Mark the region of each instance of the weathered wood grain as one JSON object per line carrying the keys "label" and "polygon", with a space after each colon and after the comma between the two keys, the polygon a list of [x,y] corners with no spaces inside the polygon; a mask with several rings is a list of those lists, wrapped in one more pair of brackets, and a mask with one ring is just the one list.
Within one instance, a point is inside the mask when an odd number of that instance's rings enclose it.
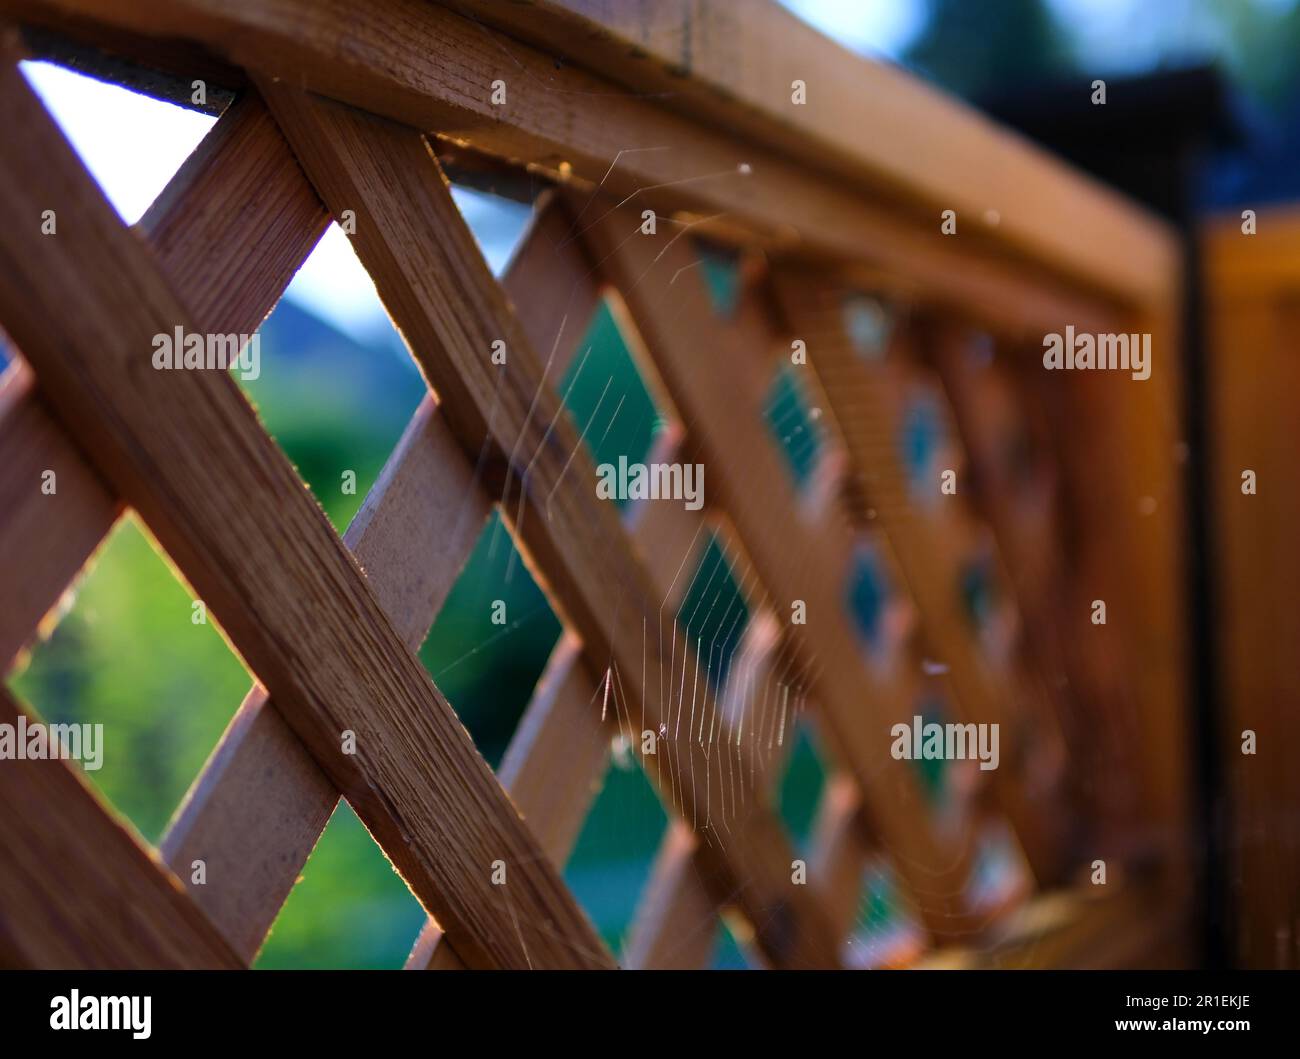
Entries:
{"label": "weathered wood grain", "polygon": [[[255,956],[337,803],[339,792],[269,701],[263,688],[253,687],[175,815],[161,846],[164,857],[184,878],[195,858],[206,862],[206,882],[193,893],[246,959]],[[439,419],[433,398],[423,401],[344,538],[397,632],[412,651],[419,648],[482,530],[490,505],[473,481],[471,470]]]}

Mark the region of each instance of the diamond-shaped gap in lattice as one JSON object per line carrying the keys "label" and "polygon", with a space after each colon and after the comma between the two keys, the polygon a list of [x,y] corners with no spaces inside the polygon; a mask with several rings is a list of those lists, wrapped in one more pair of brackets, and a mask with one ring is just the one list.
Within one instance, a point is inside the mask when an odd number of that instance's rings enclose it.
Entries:
{"label": "diamond-shaped gap in lattice", "polygon": [[250,675],[219,632],[214,618],[192,595],[141,522],[130,513],[119,520],[62,603],[63,611],[46,639],[36,642],[7,679],[13,691],[47,724],[103,725],[101,765],[85,775],[150,842],[158,842],[167,822],[249,688]]}
{"label": "diamond-shaped gap in lattice", "polygon": [[335,224],[329,228],[258,331],[256,355],[230,372],[256,409],[267,432],[272,435],[340,534],[356,513],[425,392],[425,384],[383,308],[374,287],[342,230]]}
{"label": "diamond-shaped gap in lattice", "polygon": [[565,881],[612,952],[621,960],[639,901],[644,891],[669,822],[667,813],[637,760],[639,747],[627,748],[617,741],[600,790],[590,808],[564,870]]}
{"label": "diamond-shaped gap in lattice", "polygon": [[725,686],[733,660],[742,641],[751,611],[724,537],[715,530],[710,535],[697,563],[677,612],[677,622],[697,651],[704,677],[715,691]]}
{"label": "diamond-shaped gap in lattice", "polygon": [[[259,331],[259,364],[256,371],[236,370],[232,373],[257,409],[269,433],[277,440],[340,533],[359,508],[427,388],[344,229],[334,222],[311,253]],[[489,264],[498,272],[504,268],[526,229],[529,208],[505,199],[464,188],[453,188],[453,195]]]}
{"label": "diamond-shaped gap in lattice", "polygon": [[23,61],[20,70],[125,223],[132,224],[138,221],[215,123],[214,109],[230,97],[217,86],[203,86],[208,112],[167,102],[89,77],[47,61]]}
{"label": "diamond-shaped gap in lattice", "polygon": [[[604,291],[556,390],[595,466],[647,463],[659,444],[669,438],[671,412],[640,345],[640,339],[620,298],[612,289]],[[628,497],[619,494],[614,501],[622,508],[628,503]]]}
{"label": "diamond-shaped gap in lattice", "polygon": [[851,622],[873,667],[885,667],[897,661],[914,624],[915,614],[912,604],[900,589],[901,580],[891,560],[884,537],[877,533],[867,531],[858,533],[845,585],[845,603]]}
{"label": "diamond-shaped gap in lattice", "polygon": [[857,969],[906,967],[911,964],[923,954],[926,944],[925,933],[900,891],[891,865],[885,857],[870,857],[863,867],[860,902],[854,926],[843,947],[845,966]]}
{"label": "diamond-shaped gap in lattice", "polygon": [[531,573],[522,550],[499,511],[490,516],[419,652],[422,662],[471,735],[481,754],[494,769],[499,763],[563,629],[551,603]]}
{"label": "diamond-shaped gap in lattice", "polygon": [[897,441],[900,460],[913,498],[933,504],[940,494],[940,466],[947,442],[944,420],[938,398],[926,389],[914,388],[907,395],[900,419]]}
{"label": "diamond-shaped gap in lattice", "polygon": [[868,363],[877,363],[885,358],[894,329],[894,317],[890,310],[880,299],[858,291],[849,291],[841,299],[842,322],[844,331],[857,356]]}
{"label": "diamond-shaped gap in lattice", "polygon": [[702,238],[693,242],[699,259],[699,265],[713,311],[722,318],[729,319],[734,316],[739,305],[743,286],[743,279],[739,251]]}
{"label": "diamond-shaped gap in lattice", "polygon": [[824,448],[824,432],[818,420],[818,412],[800,375],[801,367],[782,359],[769,386],[763,409],[764,419],[770,433],[777,443],[797,490],[804,491],[812,485]]}
{"label": "diamond-shaped gap in lattice", "polygon": [[[966,826],[974,795],[984,774],[975,760],[950,760],[943,756],[928,757],[914,746],[911,759],[907,763],[914,771],[923,794],[937,823],[948,832],[954,834]],[[914,727],[918,716],[921,734],[919,746],[923,746],[928,725],[938,725],[941,731],[949,724],[957,721],[946,694],[936,686],[923,688],[916,697],[913,716],[905,722]],[[917,737],[913,733],[912,742],[917,744]]]}
{"label": "diamond-shaped gap in lattice", "polygon": [[1024,853],[1011,827],[1002,819],[991,819],[981,826],[976,838],[975,856],[967,886],[967,899],[972,910],[977,914],[993,919],[1023,898],[1032,890],[1033,882]]}
{"label": "diamond-shaped gap in lattice", "polygon": [[710,970],[754,970],[762,968],[762,964],[750,941],[750,926],[738,916],[724,916],[719,917],[719,925]]}
{"label": "diamond-shaped gap in lattice", "polygon": [[774,791],[777,811],[796,851],[804,858],[809,854],[818,807],[827,784],[828,770],[815,725],[809,715],[801,714],[788,726],[784,736],[786,750]]}
{"label": "diamond-shaped gap in lattice", "polygon": [[341,800],[307,861],[253,966],[257,969],[400,969],[427,915],[348,804]]}
{"label": "diamond-shaped gap in lattice", "polygon": [[986,658],[999,668],[1009,660],[1019,632],[1019,613],[1008,587],[987,527],[979,526],[974,533],[974,543],[958,569],[959,584],[953,587],[959,594],[962,614],[977,639]]}

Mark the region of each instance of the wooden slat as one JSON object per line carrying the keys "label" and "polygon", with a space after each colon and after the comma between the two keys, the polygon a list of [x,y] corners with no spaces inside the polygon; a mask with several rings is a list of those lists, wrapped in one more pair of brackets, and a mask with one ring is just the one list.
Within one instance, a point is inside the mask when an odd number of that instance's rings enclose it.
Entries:
{"label": "wooden slat", "polygon": [[[1300,343],[1296,339],[1300,213],[1286,208],[1259,212],[1257,236],[1242,235],[1239,217],[1229,214],[1205,226],[1205,265],[1209,277],[1208,428],[1215,445],[1205,480],[1205,497],[1213,513],[1213,610],[1220,670],[1218,761],[1227,797],[1225,874],[1236,961],[1245,968],[1296,969],[1300,964],[1300,775],[1292,758],[1300,739],[1300,678],[1293,646],[1300,642],[1300,565],[1295,546],[1295,528],[1300,515],[1300,478],[1295,459],[1300,426],[1294,411],[1300,377]],[[1243,494],[1243,472],[1256,475],[1255,493]],[[1244,731],[1254,732],[1255,753],[1243,754]]]}
{"label": "wooden slat", "polygon": [[[867,671],[862,647],[848,629],[844,586],[852,544],[840,523],[829,517],[814,527],[801,520],[790,477],[756,410],[738,407],[729,377],[746,359],[732,335],[715,319],[689,242],[663,226],[655,236],[639,234],[639,218],[624,211],[601,209],[602,217],[585,232],[588,245],[622,293],[685,421],[692,445],[705,457],[711,499],[729,514],[769,591],[784,610],[797,598],[807,602],[808,624],[789,628],[802,671],[818,675],[811,688],[855,777],[862,786],[873,822],[880,825],[882,840],[900,852],[900,865],[930,931],[939,936],[964,929],[961,893],[967,866],[961,852],[943,848],[930,824],[912,771],[889,756],[889,725],[911,717],[913,704],[897,677]],[[804,534],[815,534],[816,546],[805,546]],[[697,355],[702,343],[707,343],[709,358]]]}
{"label": "wooden slat", "polygon": [[1177,907],[1171,907],[1160,890],[1134,881],[1105,894],[1056,891],[1044,895],[1022,907],[994,932],[980,938],[978,946],[956,948],[931,954],[919,966],[926,969],[1145,969],[1187,969],[1193,964],[1186,923]]}
{"label": "wooden slat", "polygon": [[[180,884],[94,794],[76,771],[78,766],[63,760],[5,760],[0,776],[0,865],[0,967],[54,969],[237,968],[242,962],[185,893]],[[36,721],[0,686],[0,724],[17,725],[20,716]]]}
{"label": "wooden slat", "polygon": [[847,937],[855,926],[862,898],[864,868],[871,849],[866,839],[866,831],[861,814],[861,795],[851,777],[841,774],[828,777],[818,809],[808,873],[817,886],[840,937]]}
{"label": "wooden slat", "polygon": [[[121,508],[99,477],[87,465],[34,391],[31,373],[20,364],[7,371],[0,395],[0,450],[6,455],[0,465],[0,591],[6,604],[0,609],[0,659],[6,672],[24,646],[38,631],[38,626],[115,523]],[[55,493],[47,496],[42,488],[44,471],[55,472]]]}
{"label": "wooden slat", "polygon": [[210,130],[144,215],[138,225],[174,288],[185,290],[196,315],[237,333],[250,333],[260,325],[323,233],[330,219],[310,187],[261,100],[250,91],[234,102]]}
{"label": "wooden slat", "polygon": [[686,824],[676,821],[665,833],[653,870],[630,931],[623,958],[626,966],[632,969],[698,969],[709,966],[717,940],[718,926],[718,908],[697,875],[697,837]]}
{"label": "wooden slat", "polygon": [[501,764],[498,775],[556,868],[562,869],[578,837],[586,812],[595,796],[608,761],[610,737],[617,729],[611,712],[608,724],[600,722],[602,704],[587,666],[582,664],[580,640],[567,635],[558,646]]}
{"label": "wooden slat", "polygon": [[958,321],[927,321],[928,349],[942,378],[978,492],[977,502],[992,528],[1014,589],[1023,627],[1040,688],[1039,701],[1052,706],[1070,750],[1070,768],[1072,784],[1086,786],[1108,768],[1101,759],[1091,757],[1103,705],[1089,697],[1099,675],[1085,668],[1091,656],[1074,648],[1064,632],[1068,625],[1063,513],[1057,471],[1044,456],[1042,445],[1034,448],[1034,427],[1042,434],[1053,430],[1039,409],[1027,407],[1024,376],[1042,370],[1034,349],[1025,351],[1003,347],[993,356],[975,355],[979,335]]}
{"label": "wooden slat", "polygon": [[[375,0],[361,8],[336,0],[152,0],[106,6],[96,0],[0,0],[0,10],[30,15],[34,7],[47,22],[72,13],[147,35],[198,41],[242,66],[425,130],[446,134],[486,153],[532,161],[613,193],[665,213],[683,207],[726,217],[729,223],[796,249],[879,264],[982,315],[993,311],[1018,320],[1081,320],[1105,311],[1107,305],[993,247],[942,236],[937,213],[915,222],[892,207],[875,204],[843,182],[818,177],[799,157],[698,124],[575,67],[557,67],[553,56],[504,37],[427,0]],[[1175,251],[1163,225],[1139,214],[1132,218],[1130,239],[1109,222],[1097,230],[1117,231],[1114,241],[1085,244],[1109,249],[1134,243],[1133,259],[1145,262],[1132,284],[1108,285],[1122,302],[1173,275]],[[507,84],[507,104],[492,104],[493,81]],[[1111,217],[1130,216],[1112,201]]]}
{"label": "wooden slat", "polygon": [[[704,868],[701,864],[689,865],[689,859],[702,857],[698,843],[679,833],[679,829],[669,829],[657,854],[653,876],[640,902],[624,956],[627,966],[637,968],[684,968],[708,966],[717,937],[716,915],[731,903],[704,892],[700,879]],[[779,633],[772,615],[759,610],[751,615],[732,661],[730,675],[718,699],[729,734],[766,721],[759,709],[782,674],[773,671]],[[784,748],[768,749],[759,741],[759,751],[750,762],[754,790],[771,791],[773,774],[784,758]],[[766,811],[772,826],[776,827],[774,810]],[[741,581],[747,585],[750,579],[742,574]]]}
{"label": "wooden slat", "polygon": [[1032,626],[1063,560],[1057,542],[1060,515],[1054,477],[1040,450],[1033,447],[1033,424],[1016,385],[1018,372],[1038,370],[1032,350],[1026,358],[1016,355],[1023,351],[1006,347],[984,354],[982,341],[994,342],[992,336],[983,335],[960,321],[939,319],[926,322],[926,347],[939,374],[977,486],[975,501],[997,535],[1000,551],[1016,589],[1021,608]]}
{"label": "wooden slat", "polygon": [[[196,858],[206,862],[206,883],[193,894],[247,960],[255,955],[338,802],[338,790],[257,686],[248,695],[177,812],[162,843],[163,856],[184,879]],[[418,650],[481,531],[490,509],[460,451],[450,439],[431,396],[422,403],[345,537],[381,606],[408,647]]]}
{"label": "wooden slat", "polygon": [[[196,858],[206,863],[206,883],[191,892],[244,959],[252,960],[336,804],[338,793],[258,687],[252,690],[177,813],[162,843],[163,856],[185,880]],[[229,109],[143,220],[165,266],[197,290],[197,302],[233,332],[254,328],[321,233],[328,218],[258,96],[250,93]],[[420,643],[485,517],[484,501],[470,488],[459,450],[448,449],[432,403],[426,401],[345,538],[371,576],[372,587],[413,648]],[[59,491],[89,511],[109,511],[106,492],[56,424],[40,416],[41,406],[26,394],[27,374],[9,384],[21,395],[23,429],[12,452],[31,453],[33,440],[64,452]],[[61,590],[98,540],[90,536],[105,520],[86,518],[83,543],[69,548],[67,558],[52,564],[51,583]],[[31,548],[59,543],[64,520],[56,520],[5,555],[25,556],[12,573],[32,577]],[[449,523],[471,531],[449,539],[438,528]],[[238,190],[256,183],[263,192],[251,201]],[[23,503],[40,494],[23,487]]]}
{"label": "wooden slat", "polygon": [[[0,292],[0,318],[38,374],[44,393],[106,477],[144,517],[279,706],[420,898],[454,938],[456,952],[474,966],[610,966],[608,955],[414,655],[401,643],[357,567],[229,377],[223,373],[151,370],[152,335],[183,329],[205,333],[176,298],[147,249],[120,224],[22,79],[9,41],[0,80],[0,116],[15,134],[13,148],[0,162],[0,193],[20,211],[56,210],[61,221],[57,240],[16,225],[0,236],[0,261],[17,280]],[[491,885],[492,861],[504,860],[513,873],[509,890]],[[356,754],[341,753],[343,732],[356,732]],[[63,302],[75,290],[79,312],[70,315]]]}
{"label": "wooden slat", "polygon": [[[647,621],[657,620],[658,602],[632,552],[613,506],[596,502],[594,469],[572,426],[559,413],[551,383],[481,257],[422,135],[283,86],[261,83],[262,90],[318,191],[332,208],[358,211],[357,250],[424,372],[445,401],[446,414],[466,453],[479,457],[489,483],[502,490],[516,532],[545,576],[564,615],[591,653],[607,656],[622,674],[626,693],[644,705],[648,727],[667,720],[667,705],[653,681],[638,694],[639,673],[667,665],[656,636],[647,634]],[[726,820],[731,836],[710,849],[716,888],[737,896],[780,962],[813,966],[835,964],[833,941],[818,929],[816,908],[789,880],[788,864],[767,832],[751,854],[744,833],[755,822],[744,816]],[[706,805],[723,805],[722,777],[706,771],[705,749],[682,738],[682,754],[698,776],[710,777],[705,789],[675,791],[693,819],[707,820]],[[509,358],[504,372],[490,362],[492,343],[504,340]],[[689,647],[679,635],[674,649],[684,659]]]}
{"label": "wooden slat", "polygon": [[[230,108],[174,177],[140,223],[166,271],[193,291],[194,304],[223,331],[247,334],[260,322],[322,233],[329,219],[258,96],[249,93]],[[252,958],[336,804],[337,792],[274,709],[266,709],[266,693],[257,687],[250,692],[162,841],[162,855],[182,879],[189,879],[194,859],[205,861],[207,882],[191,892],[245,961]],[[50,585],[66,585],[95,543],[87,535],[107,531],[108,494],[59,425],[43,417],[43,404],[23,391],[23,422],[38,424],[15,441],[18,453],[31,452],[33,443],[61,452],[60,493],[94,515],[85,520],[86,543],[66,551],[51,567]],[[15,549],[14,577],[26,579],[43,566],[30,562],[31,550],[60,542],[59,519]],[[255,185],[262,191],[251,199],[241,189]]]}
{"label": "wooden slat", "polygon": [[[593,694],[591,670],[582,657],[581,642],[571,634],[564,634],[554,650],[497,772],[500,780],[556,870],[563,870],[587,813],[600,788],[609,757],[609,741],[618,728],[613,712],[602,722],[599,695]],[[410,970],[462,969],[462,964],[448,948],[440,925],[432,919],[425,923],[405,965]]]}
{"label": "wooden slat", "polygon": [[[692,0],[538,0],[525,4],[503,4],[490,0],[451,0],[448,5],[597,72],[644,96],[653,96],[697,122],[706,122],[805,160],[806,166],[887,194],[936,219],[941,209],[956,209],[971,237],[1010,241],[1041,261],[1124,300],[1167,289],[1173,278],[1167,232],[1150,215],[954,98],[894,66],[862,59],[824,37],[772,0],[734,0],[722,5]],[[806,82],[808,103],[793,106],[790,93],[795,79]],[[995,228],[983,219],[990,208],[999,214]]]}
{"label": "wooden slat", "polygon": [[[609,741],[616,729],[612,719],[602,724],[594,705],[593,685],[604,681],[581,656],[581,640],[566,632],[552,651],[545,670],[513,734],[497,775],[557,869],[564,867],[607,766]],[[568,223],[548,192],[539,198],[526,236],[519,245],[501,282],[522,326],[538,348],[548,348],[555,376],[566,373],[600,297],[597,287],[566,245]],[[444,942],[442,928],[431,919],[423,927],[406,962],[407,969],[459,969],[460,964]]]}

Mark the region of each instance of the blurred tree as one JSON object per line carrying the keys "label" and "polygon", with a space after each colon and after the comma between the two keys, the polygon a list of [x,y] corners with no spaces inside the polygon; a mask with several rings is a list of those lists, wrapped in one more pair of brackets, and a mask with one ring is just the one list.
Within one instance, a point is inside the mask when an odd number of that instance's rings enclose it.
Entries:
{"label": "blurred tree", "polygon": [[1216,25],[1219,47],[1216,51],[1236,81],[1259,102],[1277,110],[1294,101],[1300,86],[1300,78],[1295,57],[1300,50],[1300,4],[1293,3],[1285,11],[1275,0],[1202,0]]}
{"label": "blurred tree", "polygon": [[924,30],[906,50],[904,59],[928,79],[968,99],[1003,93],[1012,87],[1061,78],[1076,70],[1076,63],[1061,26],[1042,0],[1003,0],[990,4],[974,4],[966,0],[928,0]]}

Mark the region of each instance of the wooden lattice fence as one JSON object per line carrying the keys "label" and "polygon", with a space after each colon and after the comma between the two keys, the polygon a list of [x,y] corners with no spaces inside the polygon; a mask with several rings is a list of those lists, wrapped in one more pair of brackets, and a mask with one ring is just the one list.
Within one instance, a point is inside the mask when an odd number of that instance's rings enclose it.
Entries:
{"label": "wooden lattice fence", "polygon": [[[62,762],[0,764],[0,961],[31,966],[246,966],[256,954],[339,798],[346,798],[432,918],[412,949],[410,967],[612,967],[615,962],[560,877],[616,738],[658,750],[637,755],[672,819],[623,960],[637,967],[706,965],[721,913],[762,962],[781,968],[845,965],[867,863],[888,863],[919,932],[899,961],[1090,964],[1175,960],[1186,895],[1178,517],[1177,256],[1159,223],[901,74],[852,58],[759,0],[720,9],[687,3],[176,0],[166,3],[0,0],[5,27],[0,76],[0,324],[21,357],[0,390],[0,651],[13,660],[127,506],[139,514],[257,678],[156,851],[146,848]],[[349,531],[340,540],[231,378],[220,372],[151,370],[153,334],[255,332],[325,228],[351,210],[354,246],[430,389]],[[566,631],[495,775],[415,656],[495,505],[509,523]],[[166,94],[200,76],[235,96],[136,231],[122,225],[17,69],[32,52],[76,57],[100,74]],[[622,510],[596,496],[596,470],[558,389],[592,311],[608,290],[637,338],[640,368],[668,421],[653,458],[705,467],[705,508],[643,500]],[[962,771],[954,800],[928,799],[913,764],[892,758],[890,730],[937,692],[961,721],[1001,727],[1000,767]],[[674,615],[708,536],[723,540],[750,611],[728,679],[716,686]],[[796,717],[817,725],[832,765],[804,875],[770,798]],[[1041,338],[1064,328],[1153,333],[1157,361],[1148,384],[1042,372]],[[526,239],[498,284],[452,199],[444,170],[511,194],[543,186]],[[819,412],[821,445],[811,487],[798,488],[763,417],[770,379],[791,364]],[[864,645],[844,599],[856,556],[867,547],[901,593],[900,618],[883,644]],[[934,411],[949,441],[931,475],[915,482],[897,444],[915,399]],[[729,313],[714,307],[699,268],[706,241],[739,252],[741,284]],[[1019,866],[999,887],[980,886],[980,840],[1010,834]],[[959,585],[973,564],[993,600],[971,621]],[[1096,859],[1112,865],[1104,897],[1087,880]],[[1094,599],[1109,605],[1107,626],[1090,621]],[[40,232],[45,210],[58,215],[57,238]],[[956,495],[942,492],[940,470],[955,470]],[[5,692],[4,722],[26,709]]]}

